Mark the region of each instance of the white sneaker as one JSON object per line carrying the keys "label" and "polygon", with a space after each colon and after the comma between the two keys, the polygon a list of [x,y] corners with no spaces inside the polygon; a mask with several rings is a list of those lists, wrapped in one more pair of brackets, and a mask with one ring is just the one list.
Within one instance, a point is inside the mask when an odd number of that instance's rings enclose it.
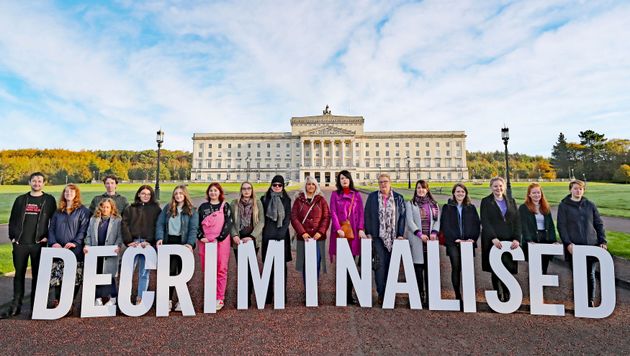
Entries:
{"label": "white sneaker", "polygon": [[175,309],[174,310],[178,312],[181,312],[182,310],[180,302],[177,302],[175,306]]}
{"label": "white sneaker", "polygon": [[224,305],[224,304],[223,300],[217,300],[216,305],[216,310],[218,311],[222,309]]}
{"label": "white sneaker", "polygon": [[172,310],[173,308],[173,304],[172,300],[169,300],[168,307],[169,310]]}
{"label": "white sneaker", "polygon": [[117,298],[113,297],[109,299],[107,303],[104,304],[107,306],[111,306],[116,305],[116,299]]}
{"label": "white sneaker", "polygon": [[103,306],[103,303],[102,298],[96,298],[95,302],[95,306]]}

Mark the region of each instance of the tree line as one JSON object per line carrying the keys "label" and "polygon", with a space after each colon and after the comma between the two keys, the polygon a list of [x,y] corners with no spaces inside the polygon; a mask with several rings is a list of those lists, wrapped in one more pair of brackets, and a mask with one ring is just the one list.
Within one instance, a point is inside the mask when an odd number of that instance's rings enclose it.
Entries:
{"label": "tree line", "polygon": [[[67,182],[82,183],[101,179],[104,175],[113,174],[124,180],[155,180],[157,155],[155,150],[134,151],[122,150],[74,151],[59,149],[21,149],[0,151],[0,184],[26,184],[30,173],[37,171],[43,172],[53,184],[63,184]],[[580,142],[568,142],[564,134],[560,133],[557,141],[553,147],[550,158],[514,153],[509,155],[511,179],[569,179],[574,178],[591,180],[630,183],[630,139],[610,139],[590,129],[579,133]],[[505,157],[502,151],[493,152],[466,152],[469,177],[473,179],[488,179],[497,175],[505,176]],[[184,151],[161,150],[161,161],[160,180],[189,180],[192,163],[192,154]]]}
{"label": "tree line", "polygon": [[[156,172],[157,152],[153,150],[136,151],[120,150],[73,151],[61,149],[21,149],[17,150],[0,150],[0,184],[27,184],[29,174],[36,171],[44,173],[52,184],[83,183],[98,180],[108,174],[114,174],[122,180],[155,180]],[[192,154],[184,151],[161,150],[161,161],[160,178],[164,180],[184,180],[189,179],[192,159]]]}

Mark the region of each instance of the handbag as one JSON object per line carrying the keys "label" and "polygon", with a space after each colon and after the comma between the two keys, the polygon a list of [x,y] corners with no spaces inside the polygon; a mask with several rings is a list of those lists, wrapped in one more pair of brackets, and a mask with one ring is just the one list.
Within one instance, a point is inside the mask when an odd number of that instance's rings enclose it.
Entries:
{"label": "handbag", "polygon": [[347,219],[341,222],[340,227],[340,228],[344,233],[344,237],[348,240],[352,240],[355,238],[354,234],[349,218],[351,214],[353,204],[355,196],[354,193],[353,195],[347,216]]}

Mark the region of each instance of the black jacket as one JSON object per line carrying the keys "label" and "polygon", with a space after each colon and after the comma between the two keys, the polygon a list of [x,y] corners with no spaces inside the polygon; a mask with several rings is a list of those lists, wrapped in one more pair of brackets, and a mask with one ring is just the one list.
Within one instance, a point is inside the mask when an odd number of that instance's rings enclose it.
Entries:
{"label": "black jacket", "polygon": [[[521,242],[521,235],[520,220],[516,203],[514,199],[508,199],[505,195],[504,198],[507,204],[507,211],[505,217],[501,214],[500,209],[495,200],[493,194],[482,199],[480,209],[481,213],[482,237],[481,246],[482,244],[482,269],[487,272],[492,272],[489,260],[490,251],[493,245],[492,241],[495,237],[502,241],[511,241],[515,240]],[[502,260],[507,269],[513,274],[517,273],[517,264],[508,253],[502,255]]]}
{"label": "black jacket", "polygon": [[152,245],[155,245],[156,239],[156,224],[161,211],[160,206],[156,203],[151,203],[147,204],[141,203],[134,203],[127,207],[123,214],[122,232],[124,243],[128,245],[138,238],[144,239]]}
{"label": "black jacket", "polygon": [[[364,214],[365,224],[364,222],[365,233],[373,238],[379,237],[380,226],[379,217],[379,210],[378,195],[381,191],[376,191],[369,194],[366,203]],[[401,236],[405,236],[406,220],[406,208],[403,196],[396,192],[393,192],[393,197],[396,204],[396,237]]]}
{"label": "black jacket", "polygon": [[462,228],[460,232],[459,215],[457,203],[449,199],[448,203],[443,206],[440,219],[440,232],[444,234],[445,240],[445,245],[453,246],[457,245],[455,241],[458,239],[464,240],[471,239],[475,241],[474,245],[475,247],[480,234],[480,219],[476,208],[474,204],[462,205]]}
{"label": "black jacket", "polygon": [[267,200],[267,195],[261,197],[261,200],[265,214],[265,222],[262,234],[262,254],[263,258],[266,258],[267,248],[270,240],[284,241],[285,253],[285,262],[292,261],[289,227],[291,224],[291,198],[287,195],[285,193],[281,199],[283,204],[285,215],[281,227],[277,227],[277,222],[266,216],[269,203]]}
{"label": "black jacket", "polygon": [[604,224],[595,205],[590,201],[584,197],[578,202],[571,200],[571,196],[569,195],[561,201],[558,207],[557,224],[560,237],[564,245],[566,246],[572,243],[578,245],[598,245],[607,243],[605,236]]}
{"label": "black jacket", "polygon": [[[18,243],[22,237],[22,233],[26,204],[29,193],[23,194],[17,197],[12,207],[9,222],[9,240],[16,240]],[[53,215],[56,209],[56,199],[51,195],[44,192],[44,201],[38,219],[35,240],[38,244],[40,240],[48,237],[49,222]]]}
{"label": "black jacket", "polygon": [[553,243],[557,241],[556,236],[555,227],[551,213],[544,215],[544,219],[546,236],[544,240],[539,241],[538,234],[538,229],[534,213],[532,213],[526,205],[522,204],[519,208],[519,213],[521,224],[522,239],[524,247],[526,246],[527,242],[544,243]]}
{"label": "black jacket", "polygon": [[83,260],[84,255],[83,250],[84,241],[87,231],[91,214],[88,208],[82,205],[69,214],[63,211],[56,210],[50,222],[48,246],[52,246],[59,243],[63,248],[67,243],[74,243],[76,246],[72,250],[79,262]]}
{"label": "black jacket", "polygon": [[[224,223],[220,234],[217,238],[217,241],[222,241],[229,236],[233,225],[232,210],[230,205],[226,200],[223,205]],[[197,237],[199,239],[203,238],[204,234],[202,224],[205,218],[215,212],[212,206],[209,202],[204,202],[199,206],[198,211],[198,229],[199,231]]]}

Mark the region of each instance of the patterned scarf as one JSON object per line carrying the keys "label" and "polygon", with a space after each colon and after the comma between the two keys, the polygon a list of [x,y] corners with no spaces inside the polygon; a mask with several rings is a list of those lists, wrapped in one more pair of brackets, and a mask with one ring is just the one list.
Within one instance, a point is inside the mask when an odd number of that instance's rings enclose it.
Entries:
{"label": "patterned scarf", "polygon": [[278,228],[282,227],[285,216],[285,212],[283,204],[281,199],[282,195],[282,192],[270,192],[270,197],[267,208],[266,217],[270,218],[271,220],[276,222],[276,227]]}
{"label": "patterned scarf", "polygon": [[250,226],[252,221],[253,203],[253,199],[249,199],[246,203],[240,198],[238,202],[239,212],[239,216],[240,222],[239,231],[245,230]]}
{"label": "patterned scarf", "polygon": [[386,203],[384,201],[383,196],[380,192],[378,193],[379,215],[379,235],[383,241],[385,246],[389,252],[391,252],[396,233],[396,203],[392,191],[390,190]]}

